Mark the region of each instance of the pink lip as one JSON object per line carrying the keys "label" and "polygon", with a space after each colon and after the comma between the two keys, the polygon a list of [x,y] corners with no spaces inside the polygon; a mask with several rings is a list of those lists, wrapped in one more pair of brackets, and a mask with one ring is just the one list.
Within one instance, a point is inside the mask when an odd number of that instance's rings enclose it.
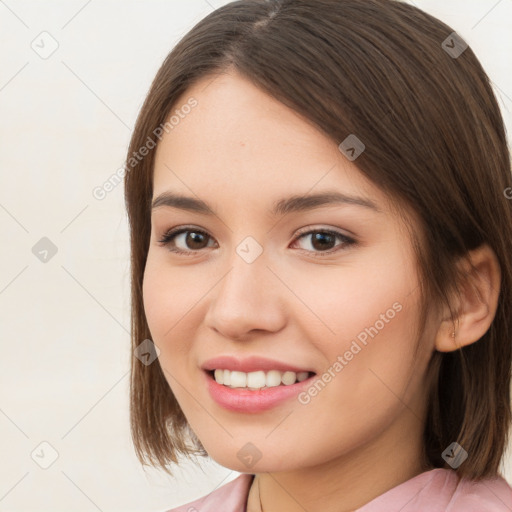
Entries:
{"label": "pink lip", "polygon": [[251,390],[243,388],[231,388],[217,383],[210,371],[216,369],[227,369],[233,371],[251,372],[260,370],[267,371],[271,370],[300,372],[308,370],[271,360],[254,356],[243,360],[238,360],[230,356],[225,356],[208,360],[202,366],[210,395],[216,403],[227,410],[246,413],[258,413],[273,408],[287,400],[294,398],[303,390],[310,385],[316,374],[301,382],[286,386],[282,385],[259,390]]}
{"label": "pink lip", "polygon": [[266,372],[271,370],[286,371],[292,371],[297,373],[307,371],[312,371],[314,370],[301,368],[285,363],[258,356],[253,356],[242,359],[238,359],[232,356],[219,356],[205,361],[201,366],[202,369],[209,371],[217,369],[227,369],[231,371],[241,371],[247,373],[262,370]]}
{"label": "pink lip", "polygon": [[301,382],[286,386],[282,385],[260,390],[252,390],[241,388],[231,388],[217,383],[210,373],[206,372],[204,373],[209,393],[212,398],[217,404],[226,409],[231,411],[247,413],[258,413],[272,408],[287,400],[294,398],[303,390],[310,385],[316,374]]}

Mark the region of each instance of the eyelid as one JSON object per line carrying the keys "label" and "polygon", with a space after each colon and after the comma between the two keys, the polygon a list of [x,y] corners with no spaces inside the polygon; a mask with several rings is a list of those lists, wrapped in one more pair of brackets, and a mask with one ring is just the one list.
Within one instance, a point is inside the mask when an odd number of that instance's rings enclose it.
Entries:
{"label": "eyelid", "polygon": [[353,238],[355,241],[356,235],[348,230],[339,228],[331,227],[327,227],[324,225],[313,225],[309,226],[299,229],[295,234],[295,238],[299,237],[299,236],[313,232],[327,232],[343,236],[347,238]]}

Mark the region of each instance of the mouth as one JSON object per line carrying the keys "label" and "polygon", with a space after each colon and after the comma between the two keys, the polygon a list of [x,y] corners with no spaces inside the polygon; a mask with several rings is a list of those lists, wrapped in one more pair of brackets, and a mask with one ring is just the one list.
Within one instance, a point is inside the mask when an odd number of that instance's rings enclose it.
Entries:
{"label": "mouth", "polygon": [[265,411],[290,401],[297,397],[301,391],[311,385],[316,373],[310,368],[299,366],[287,361],[255,355],[241,358],[230,355],[220,355],[202,363],[201,368],[205,377],[205,384],[211,398],[221,407],[230,411],[241,413],[257,413]]}
{"label": "mouth", "polygon": [[249,372],[236,371],[220,368],[212,370],[206,370],[206,374],[218,384],[231,389],[244,389],[252,391],[265,390],[278,387],[289,386],[302,382],[316,375],[313,371],[299,371],[301,372],[290,371],[268,370],[269,371],[260,370]]}
{"label": "mouth", "polygon": [[255,370],[248,373],[219,368],[214,370],[204,369],[205,383],[211,398],[219,406],[231,412],[249,414],[255,414],[264,412],[297,399],[300,393],[313,383],[316,373],[309,371],[302,372],[271,370]]}

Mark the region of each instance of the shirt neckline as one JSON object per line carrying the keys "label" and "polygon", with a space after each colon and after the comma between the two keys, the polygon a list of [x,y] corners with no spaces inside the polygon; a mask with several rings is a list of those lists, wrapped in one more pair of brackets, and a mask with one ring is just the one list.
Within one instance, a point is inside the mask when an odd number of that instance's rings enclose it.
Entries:
{"label": "shirt neckline", "polygon": [[[442,475],[448,478],[451,476],[458,480],[458,476],[453,471],[443,468],[433,468],[420,473],[401,483],[389,489],[380,495],[367,502],[352,512],[364,512],[367,507],[378,505],[382,501],[386,501],[394,494],[407,489],[407,494],[415,495],[417,487],[422,486],[424,483],[432,481],[437,475]],[[259,499],[259,495],[258,480],[255,479],[256,474],[251,474],[249,484],[246,507],[244,512],[262,512]]]}

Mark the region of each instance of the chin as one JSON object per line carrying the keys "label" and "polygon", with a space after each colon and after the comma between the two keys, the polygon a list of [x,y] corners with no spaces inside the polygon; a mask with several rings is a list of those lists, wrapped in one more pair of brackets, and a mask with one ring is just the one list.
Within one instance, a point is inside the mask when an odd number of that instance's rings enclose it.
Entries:
{"label": "chin", "polygon": [[290,451],[293,455],[293,449],[289,449],[284,446],[282,452],[277,451],[275,446],[268,446],[262,447],[262,442],[251,443],[250,441],[245,440],[242,442],[236,442],[228,446],[221,447],[217,442],[213,450],[207,450],[209,456],[216,462],[222,466],[241,473],[249,473],[280,472],[293,470],[302,467],[301,461],[294,460],[290,455]]}

